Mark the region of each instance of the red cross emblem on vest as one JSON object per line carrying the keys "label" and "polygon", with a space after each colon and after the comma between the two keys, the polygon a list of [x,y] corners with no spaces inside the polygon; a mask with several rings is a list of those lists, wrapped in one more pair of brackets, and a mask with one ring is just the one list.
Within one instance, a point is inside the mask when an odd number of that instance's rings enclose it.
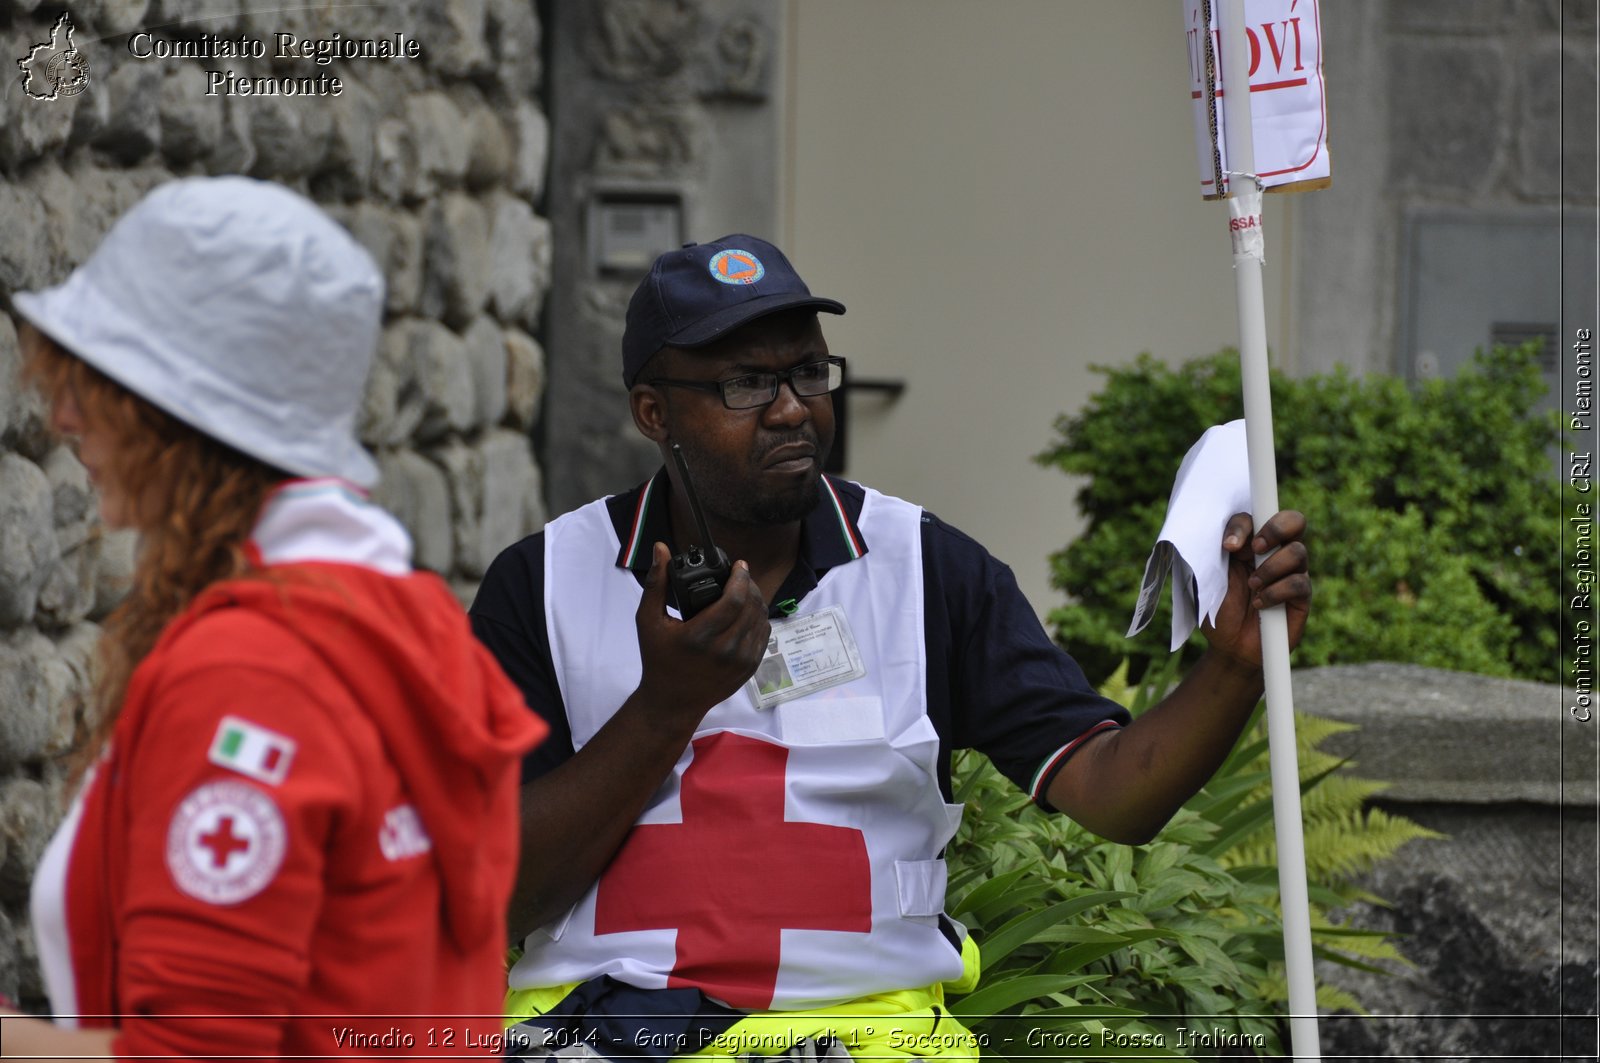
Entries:
{"label": "red cross emblem on vest", "polygon": [[757,1010],[771,1007],[781,955],[781,932],[787,928],[868,933],[871,928],[871,876],[864,835],[854,828],[784,819],[787,747],[728,732],[721,732],[695,740],[692,760],[683,775],[680,796],[682,822],[636,825],[599,881],[595,909],[595,934],[658,929],[677,929],[675,962],[668,987],[694,987],[735,1007]]}

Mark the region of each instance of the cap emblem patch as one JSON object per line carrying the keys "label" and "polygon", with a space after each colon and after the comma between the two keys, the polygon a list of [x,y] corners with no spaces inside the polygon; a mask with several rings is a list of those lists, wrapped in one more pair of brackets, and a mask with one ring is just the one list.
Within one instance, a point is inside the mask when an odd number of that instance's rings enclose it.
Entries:
{"label": "cap emblem patch", "polygon": [[742,249],[728,249],[717,253],[709,262],[709,271],[712,277],[722,283],[732,285],[744,285],[753,284],[761,280],[765,274],[765,267],[755,255]]}

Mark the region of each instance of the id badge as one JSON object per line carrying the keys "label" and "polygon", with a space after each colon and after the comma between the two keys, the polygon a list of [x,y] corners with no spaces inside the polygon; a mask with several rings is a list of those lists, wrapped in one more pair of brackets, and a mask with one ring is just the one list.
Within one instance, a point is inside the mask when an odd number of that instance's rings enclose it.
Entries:
{"label": "id badge", "polygon": [[842,607],[834,605],[815,613],[772,620],[768,651],[746,688],[755,707],[764,709],[863,677],[866,672]]}

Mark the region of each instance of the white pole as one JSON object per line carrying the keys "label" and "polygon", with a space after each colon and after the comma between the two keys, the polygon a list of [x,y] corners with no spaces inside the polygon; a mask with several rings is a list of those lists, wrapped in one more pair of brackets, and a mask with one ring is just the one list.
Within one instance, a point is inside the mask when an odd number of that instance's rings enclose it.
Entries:
{"label": "white pole", "polygon": [[[1321,1063],[1293,707],[1286,609],[1280,605],[1260,612],[1260,620],[1273,799],[1290,1011],[1290,1030],[1294,1060]],[[1257,526],[1279,510],[1269,383],[1260,240],[1239,240],[1239,219],[1229,229],[1235,236],[1233,261],[1240,332],[1240,351],[1253,515]],[[1233,218],[1245,213],[1244,230],[1252,238],[1260,236],[1260,191],[1255,182],[1244,0],[1224,0],[1221,17],[1224,129],[1230,197],[1243,197],[1253,209],[1229,212]],[[1234,186],[1236,176],[1244,187]]]}

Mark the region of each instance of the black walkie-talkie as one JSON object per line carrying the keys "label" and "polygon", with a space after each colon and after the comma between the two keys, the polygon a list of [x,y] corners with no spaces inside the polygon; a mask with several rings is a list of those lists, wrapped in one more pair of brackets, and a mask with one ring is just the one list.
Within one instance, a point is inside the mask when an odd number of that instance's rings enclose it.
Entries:
{"label": "black walkie-talkie", "polygon": [[698,534],[703,545],[691,545],[671,559],[669,574],[673,594],[683,620],[688,620],[720,597],[723,587],[731,573],[731,565],[725,553],[714,545],[687,466],[679,445],[675,443],[670,447],[679,473],[680,481],[696,522]]}

